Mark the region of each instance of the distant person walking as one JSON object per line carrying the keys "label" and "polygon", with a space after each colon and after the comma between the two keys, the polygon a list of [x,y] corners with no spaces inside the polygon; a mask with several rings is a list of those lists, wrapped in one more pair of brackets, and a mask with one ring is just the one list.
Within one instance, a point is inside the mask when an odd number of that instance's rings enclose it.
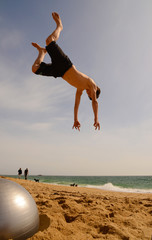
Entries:
{"label": "distant person walking", "polygon": [[24,172],[25,180],[27,180],[28,172],[28,168],[26,168]]}
{"label": "distant person walking", "polygon": [[18,178],[20,179],[22,174],[22,170],[23,169],[19,168],[18,173]]}

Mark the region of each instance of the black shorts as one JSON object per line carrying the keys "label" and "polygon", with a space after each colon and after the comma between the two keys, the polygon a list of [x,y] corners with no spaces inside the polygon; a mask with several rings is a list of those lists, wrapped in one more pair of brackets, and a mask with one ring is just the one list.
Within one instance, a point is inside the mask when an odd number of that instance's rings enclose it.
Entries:
{"label": "black shorts", "polygon": [[72,63],[68,57],[68,56],[65,55],[61,48],[57,45],[55,41],[52,41],[47,47],[46,45],[46,49],[51,58],[52,62],[53,63],[47,64],[43,62],[42,61],[39,68],[35,73],[35,74],[47,76],[52,76],[56,78],[57,77],[62,77],[68,69],[72,67],[73,64]]}

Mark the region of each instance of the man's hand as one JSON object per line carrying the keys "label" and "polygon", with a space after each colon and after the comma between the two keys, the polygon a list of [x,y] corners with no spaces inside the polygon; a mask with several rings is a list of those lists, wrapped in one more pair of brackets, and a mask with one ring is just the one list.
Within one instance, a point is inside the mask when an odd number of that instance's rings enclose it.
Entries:
{"label": "man's hand", "polygon": [[80,126],[81,126],[79,122],[80,121],[75,121],[72,129],[74,129],[75,127],[75,129],[80,131]]}
{"label": "man's hand", "polygon": [[98,121],[94,123],[95,130],[98,130],[96,129],[100,130],[100,123]]}

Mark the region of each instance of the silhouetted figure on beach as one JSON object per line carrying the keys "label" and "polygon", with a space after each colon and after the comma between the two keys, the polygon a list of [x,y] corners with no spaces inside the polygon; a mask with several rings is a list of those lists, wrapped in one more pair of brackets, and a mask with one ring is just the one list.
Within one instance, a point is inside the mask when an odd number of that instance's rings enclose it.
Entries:
{"label": "silhouetted figure on beach", "polygon": [[22,174],[22,170],[23,169],[19,168],[18,173],[18,178],[20,179]]}
{"label": "silhouetted figure on beach", "polygon": [[24,172],[25,180],[27,180],[28,172],[29,174],[28,168],[26,168]]}
{"label": "silhouetted figure on beach", "polygon": [[[100,89],[92,79],[86,75],[77,70],[68,57],[61,49],[56,43],[60,35],[60,33],[63,29],[63,26],[60,17],[57,13],[53,12],[52,16],[57,25],[55,30],[46,40],[46,48],[43,48],[36,43],[32,43],[33,46],[37,49],[39,53],[38,56],[33,65],[32,68],[33,73],[40,75],[46,76],[61,77],[71,85],[77,89],[75,97],[74,116],[74,121],[73,128],[80,130],[80,123],[78,120],[78,111],[81,98],[81,95],[85,89],[87,93],[90,100],[92,100],[92,106],[94,114],[94,125],[95,129],[100,129],[100,124],[98,120],[98,106],[97,97],[98,99],[100,93]],[[46,52],[50,55],[52,62],[51,64],[47,64],[43,62]]]}

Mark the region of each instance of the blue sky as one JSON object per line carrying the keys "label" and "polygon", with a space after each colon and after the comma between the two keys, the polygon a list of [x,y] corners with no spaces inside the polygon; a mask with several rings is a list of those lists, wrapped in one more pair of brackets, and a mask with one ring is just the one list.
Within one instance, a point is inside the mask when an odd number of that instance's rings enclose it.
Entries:
{"label": "blue sky", "polygon": [[[63,175],[150,175],[152,167],[152,150],[151,146],[152,138],[152,17],[152,0],[80,0],[76,1],[72,0],[22,0],[1,0],[0,5],[0,70],[1,74],[0,83],[0,174],[16,174],[19,167],[24,169],[28,166],[30,174]],[[93,127],[94,118],[90,101],[85,93],[83,94],[79,111],[79,120],[81,124],[81,131],[72,130],[74,101],[76,90],[60,78],[56,79],[34,75],[31,71],[31,67],[37,55],[36,50],[31,46],[31,42],[36,42],[43,46],[47,37],[56,27],[51,15],[54,10],[60,14],[64,28],[60,36],[58,43],[77,68],[84,73],[93,78],[102,91],[99,101],[99,119],[101,126],[101,131],[95,131]],[[49,62],[49,57],[45,57],[45,61]]]}

